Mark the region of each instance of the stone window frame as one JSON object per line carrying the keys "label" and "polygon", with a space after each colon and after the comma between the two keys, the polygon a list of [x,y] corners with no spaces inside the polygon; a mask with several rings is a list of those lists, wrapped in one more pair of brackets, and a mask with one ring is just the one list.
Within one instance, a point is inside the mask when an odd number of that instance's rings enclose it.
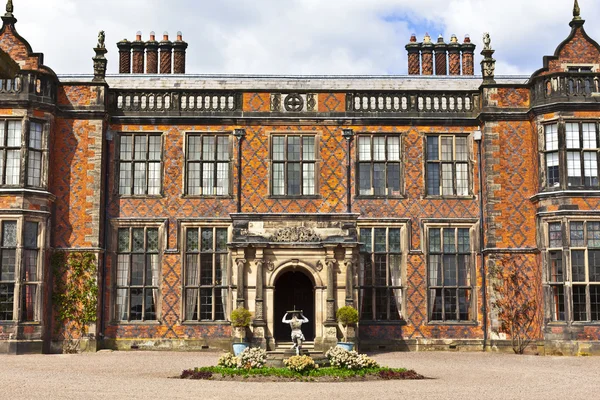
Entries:
{"label": "stone window frame", "polygon": [[[138,132],[122,131],[117,134],[118,139],[115,154],[115,172],[115,186],[116,194],[122,198],[155,198],[164,196],[164,178],[165,134],[161,131],[150,131]],[[157,160],[149,160],[150,137],[160,137],[160,157],[158,161],[159,167],[159,176],[160,186],[157,194],[148,194],[149,190],[149,166],[150,162],[157,162]],[[143,164],[147,167],[145,169],[146,175],[145,180],[144,193],[135,194],[135,172],[134,167],[136,163]],[[130,183],[129,185],[130,193],[121,193],[121,170],[123,162],[131,165],[129,172]],[[145,159],[137,161],[135,158],[135,138],[145,136],[147,140],[146,144]],[[131,159],[122,159],[122,142],[124,136],[132,136]]]}
{"label": "stone window frame", "polygon": [[[234,144],[232,138],[232,131],[190,131],[185,133],[184,146],[184,170],[182,175],[183,185],[183,196],[187,198],[232,198],[233,194],[233,181],[234,159]],[[228,142],[227,146],[229,154],[229,157],[227,162],[228,168],[228,178],[227,193],[223,194],[189,194],[189,163],[196,163],[203,164],[204,160],[189,160],[189,137],[207,137],[209,136],[216,137],[226,137]],[[216,160],[210,162],[216,165],[220,160],[214,159]],[[217,181],[216,178],[217,170],[214,171],[215,185]],[[216,156],[217,146],[215,146],[215,158]],[[199,189],[202,192],[202,184]],[[201,182],[203,181],[203,177],[201,176]]]}
{"label": "stone window frame", "polygon": [[[591,248],[588,244],[588,224],[593,222],[599,224],[598,228],[600,229],[600,218],[596,215],[592,216],[553,217],[543,220],[541,225],[543,264],[543,278],[546,306],[546,318],[551,324],[582,325],[600,325],[600,310],[597,310],[598,316],[597,320],[592,319],[591,300],[591,294],[589,289],[593,286],[597,288],[597,295],[600,296],[600,282],[591,282],[589,278],[589,261],[588,256],[590,251],[596,252],[600,255],[600,246]],[[585,287],[585,294],[586,320],[575,320],[574,299],[574,289],[576,287]],[[573,251],[584,252],[584,269],[585,281],[574,282],[573,261]],[[573,243],[574,239],[571,232],[571,226],[575,223],[583,223],[584,242],[583,246]],[[551,227],[560,225],[560,230],[554,230],[560,233],[560,244],[551,242]],[[561,271],[557,272],[560,267]]]}
{"label": "stone window frame", "polygon": [[[453,133],[433,132],[424,135],[423,146],[423,153],[425,193],[427,198],[456,198],[461,199],[474,198],[473,185],[474,187],[474,144],[473,135],[468,133]],[[439,194],[430,193],[430,180],[433,176],[429,167],[431,165],[436,165],[440,166],[444,164],[452,164],[452,194],[444,194],[443,177],[443,167],[438,167],[438,174],[439,185],[438,183]],[[456,165],[466,164],[467,186],[467,194],[458,194],[457,173]],[[441,142],[441,138],[448,138],[452,138],[452,160],[443,160]],[[464,138],[466,141],[466,160],[457,160],[456,143],[456,138]],[[431,137],[438,137],[438,152],[437,159],[430,159],[429,152],[430,154],[428,139]]]}
{"label": "stone window frame", "polygon": [[[364,131],[357,132],[355,140],[356,145],[355,154],[355,176],[356,181],[355,196],[358,198],[405,198],[405,182],[404,178],[405,164],[405,152],[404,139],[405,135],[395,132],[375,132]],[[375,194],[375,190],[373,186],[374,178],[374,164],[385,164],[385,194]],[[360,183],[360,165],[369,163],[370,165],[371,193],[367,193],[361,194]],[[390,189],[388,185],[388,164],[398,164],[399,170],[398,192],[394,194],[387,193]],[[374,160],[374,147],[373,145],[375,138],[380,138],[383,137],[385,142],[385,152],[383,160]],[[399,156],[398,160],[388,160],[389,153],[388,150],[388,138],[398,138],[399,152]],[[360,155],[360,144],[361,138],[370,137],[370,160],[361,160]]]}
{"label": "stone window frame", "polygon": [[[141,325],[145,325],[160,324],[162,319],[162,299],[163,277],[163,263],[165,251],[167,248],[167,228],[168,220],[158,219],[133,219],[124,218],[111,220],[111,240],[109,245],[111,262],[111,277],[112,281],[110,289],[111,298],[110,305],[110,323],[114,324]],[[156,305],[156,320],[122,320],[117,317],[117,278],[118,256],[118,231],[123,228],[158,228],[158,262],[159,268],[158,297]]]}
{"label": "stone window frame", "polygon": [[[229,315],[233,307],[232,300],[232,259],[230,250],[221,253],[225,255],[226,265],[226,284],[220,286],[220,287],[228,292],[223,296],[224,304],[224,319],[187,319],[187,300],[186,289],[192,289],[196,288],[201,289],[203,285],[186,285],[187,267],[188,269],[187,256],[187,234],[188,230],[214,229],[227,229],[227,241],[231,241],[232,233],[231,221],[214,221],[186,221],[181,223],[179,231],[181,238],[180,254],[182,262],[181,275],[181,285],[182,291],[180,311],[182,318],[182,323],[188,325],[217,324],[229,324]],[[209,287],[214,291],[218,285],[206,285],[205,289]],[[213,308],[212,313],[214,318],[214,292],[213,293]],[[210,252],[214,256],[220,252]],[[192,254],[200,255],[199,251]],[[216,242],[216,236],[212,238]]]}
{"label": "stone window frame", "polygon": [[[6,214],[0,220],[0,245],[3,244],[3,231],[5,222],[16,222],[16,229],[17,241],[16,246],[10,247],[15,250],[15,263],[14,280],[10,281],[2,281],[2,284],[13,284],[13,304],[12,319],[8,320],[0,320],[0,325],[22,324],[27,325],[38,325],[42,324],[45,316],[42,311],[43,291],[44,263],[46,251],[46,221],[44,217],[32,215],[14,215]],[[36,250],[35,267],[35,279],[28,279],[25,264],[25,252],[28,251]],[[25,227],[27,223],[37,223],[37,231],[35,247],[27,247],[25,244]],[[24,305],[24,300],[26,293],[24,291],[26,287],[31,287],[35,288],[33,296],[33,308],[28,310]],[[25,315],[29,312],[32,317],[27,319]]]}
{"label": "stone window frame", "polygon": [[[0,148],[3,152],[1,161],[2,167],[0,170],[0,189],[28,188],[42,190],[47,190],[48,182],[48,148],[50,123],[44,119],[26,117],[0,118],[0,124],[4,124],[5,133],[4,138],[4,142],[0,144]],[[15,184],[5,184],[6,174],[6,170],[7,150],[19,150],[19,181]],[[32,152],[40,153],[39,185],[33,184],[29,184],[29,159]],[[21,122],[21,142],[20,146],[7,146],[8,142],[8,127],[10,122]],[[30,140],[32,123],[41,125],[41,140],[39,144],[39,148],[32,148]]]}
{"label": "stone window frame", "polygon": [[[477,318],[478,290],[477,281],[478,277],[477,272],[477,258],[478,250],[480,245],[478,239],[479,225],[479,221],[475,220],[427,220],[423,221],[421,246],[425,258],[426,278],[427,318],[427,323],[431,325],[475,325],[478,323]],[[431,272],[429,267],[430,245],[430,240],[429,233],[431,229],[456,229],[455,238],[458,233],[458,229],[468,229],[469,233],[470,247],[470,253],[469,258],[471,265],[471,270],[470,285],[466,285],[462,286],[458,284],[453,286],[449,286],[458,290],[463,289],[467,289],[471,290],[470,309],[471,318],[462,320],[460,319],[441,319],[443,320],[432,319],[431,310],[430,286],[431,280]],[[440,244],[442,252],[437,254],[444,255],[443,242],[443,230],[440,233]],[[436,288],[444,289],[447,285],[436,285]],[[457,314],[460,314],[460,301],[458,301]],[[454,244],[458,247],[458,239]],[[456,253],[449,254],[466,254],[468,253]],[[443,313],[446,311],[442,308]],[[443,271],[443,263],[441,267]]]}
{"label": "stone window frame", "polygon": [[[313,131],[300,130],[296,131],[274,131],[269,133],[268,144],[268,152],[269,156],[268,160],[269,168],[269,197],[277,199],[315,199],[320,197],[320,169],[322,161],[320,157],[322,134],[318,131]],[[287,138],[291,136],[310,137],[314,137],[314,160],[308,160],[308,162],[314,165],[314,194],[302,194],[303,190],[303,174],[301,169],[300,176],[300,186],[301,194],[297,195],[292,195],[288,194],[287,166]],[[274,164],[281,162],[284,164],[284,194],[274,194]],[[285,155],[284,160],[274,160],[273,147],[273,141],[274,137],[285,137]],[[301,140],[301,158],[299,161],[301,166],[305,163],[303,153]]]}
{"label": "stone window frame", "polygon": [[[396,323],[400,324],[404,323],[404,309],[406,305],[407,272],[406,272],[409,250],[410,252],[410,228],[408,220],[404,220],[388,221],[363,219],[358,222],[357,229],[361,245],[359,250],[358,261],[356,272],[357,276],[358,304],[359,316],[361,323],[371,324],[384,323]],[[373,233],[375,229],[386,229],[386,251],[378,254],[385,254],[387,263],[386,270],[386,285],[376,285],[374,281],[372,285],[361,285],[361,273],[364,260],[364,255],[361,234],[361,229],[371,229]],[[393,288],[400,290],[400,294],[388,293],[386,312],[388,314],[386,319],[376,319],[375,302],[372,303],[373,319],[363,319],[361,310],[363,303],[363,299],[362,288],[368,288],[374,290],[380,288],[393,289],[389,284],[392,278],[390,271],[389,257],[390,253],[400,255],[400,284]],[[389,229],[400,229],[400,252],[389,252]],[[400,303],[398,318],[390,318],[390,300],[396,295],[396,303]],[[373,257],[377,254],[373,246],[371,253],[367,253]],[[372,232],[372,243],[374,243],[375,236]],[[374,267],[372,277],[374,280],[375,269]],[[373,291],[373,300],[377,294]]]}
{"label": "stone window frame", "polygon": [[[600,122],[598,119],[584,118],[566,118],[560,117],[555,119],[544,121],[540,126],[539,142],[540,172],[540,181],[541,191],[546,192],[576,190],[600,190]],[[581,155],[576,159],[579,161],[579,168],[581,184],[577,185],[569,185],[569,154],[578,153]],[[586,161],[585,154],[594,154],[597,156],[591,159],[596,163],[596,175],[590,178],[595,178],[596,184],[586,185],[585,181],[586,177]],[[583,130],[583,124],[592,124],[595,129],[595,134],[596,148],[588,148],[584,147],[585,140]],[[573,123],[579,126],[578,147],[568,147],[567,132],[567,125]],[[558,174],[558,182],[550,181],[550,174],[548,164],[548,158],[551,153],[555,155],[557,165],[555,166]],[[551,127],[556,127],[556,147],[550,146],[550,142],[548,136]]]}

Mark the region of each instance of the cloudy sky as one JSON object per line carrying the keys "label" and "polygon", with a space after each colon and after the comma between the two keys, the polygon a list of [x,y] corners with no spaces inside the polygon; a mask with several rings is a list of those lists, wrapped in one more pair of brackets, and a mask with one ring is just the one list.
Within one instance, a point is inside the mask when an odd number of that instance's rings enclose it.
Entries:
{"label": "cloudy sky", "polygon": [[[187,72],[199,74],[338,74],[407,74],[405,45],[414,31],[420,42],[427,31],[435,40],[440,33],[447,40],[453,32],[462,40],[467,33],[478,46],[478,64],[482,32],[490,32],[496,54],[498,75],[517,74],[529,75],[541,66],[543,56],[552,54],[557,46],[571,32],[568,24],[572,17],[573,0],[14,0],[17,29],[30,43],[35,51],[45,53],[45,63],[60,74],[79,73],[92,74],[92,58],[98,30],[106,30],[110,74],[117,72],[118,53],[115,43],[124,38],[134,40],[136,31],[141,30],[146,41],[151,30],[159,35],[168,30],[173,40],[177,31],[181,31],[189,44]],[[591,37],[600,41],[600,0],[579,0],[586,30]]]}

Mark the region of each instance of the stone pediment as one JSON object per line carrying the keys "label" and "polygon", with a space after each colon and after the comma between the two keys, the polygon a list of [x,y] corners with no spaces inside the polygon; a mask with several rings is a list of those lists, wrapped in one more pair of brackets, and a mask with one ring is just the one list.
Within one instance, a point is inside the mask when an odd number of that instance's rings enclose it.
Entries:
{"label": "stone pediment", "polygon": [[321,237],[315,233],[314,229],[303,227],[287,227],[277,230],[270,238],[270,242],[281,243],[313,243],[321,241]]}

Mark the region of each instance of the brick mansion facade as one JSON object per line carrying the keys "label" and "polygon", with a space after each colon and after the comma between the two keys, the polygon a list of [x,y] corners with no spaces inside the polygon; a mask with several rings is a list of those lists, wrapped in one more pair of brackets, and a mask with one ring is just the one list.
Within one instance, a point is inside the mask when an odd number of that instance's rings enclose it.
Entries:
{"label": "brick mansion facade", "polygon": [[[270,349],[289,338],[289,328],[281,323],[282,315],[293,307],[303,309],[310,322],[302,328],[316,349],[326,349],[341,337],[334,312],[346,304],[358,309],[360,317],[355,336],[362,349],[499,348],[509,344],[492,303],[497,299],[492,271],[507,261],[528,278],[528,296],[536,300],[537,314],[527,334],[545,354],[600,353],[600,46],[587,35],[576,5],[569,35],[530,77],[495,77],[493,51],[486,36],[480,75],[475,75],[475,45],[468,39],[409,39],[407,76],[301,77],[185,75],[187,45],[181,37],[119,42],[113,52],[99,39],[91,75],[57,75],[18,33],[10,0],[0,33],[0,46],[22,69],[17,77],[0,81],[0,353],[59,352],[66,334],[57,324],[53,298],[57,278],[50,262],[55,253],[93,253],[98,269],[97,316],[88,333],[95,348],[123,349],[140,348],[177,349],[229,348],[233,340],[229,313],[241,305],[254,314],[247,334],[255,344]],[[119,74],[106,74],[106,53],[116,55],[118,48]]]}

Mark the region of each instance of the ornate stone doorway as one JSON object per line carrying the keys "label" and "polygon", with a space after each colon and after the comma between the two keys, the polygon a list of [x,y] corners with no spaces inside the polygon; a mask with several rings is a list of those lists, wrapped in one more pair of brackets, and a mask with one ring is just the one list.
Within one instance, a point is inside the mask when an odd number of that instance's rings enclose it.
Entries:
{"label": "ornate stone doorway", "polygon": [[290,329],[289,325],[280,323],[286,311],[296,309],[304,311],[304,315],[309,319],[309,323],[303,324],[302,330],[307,341],[313,341],[315,338],[315,300],[314,285],[310,278],[305,274],[299,271],[290,271],[282,274],[278,277],[275,284],[274,299],[274,337],[276,341],[290,341]]}

